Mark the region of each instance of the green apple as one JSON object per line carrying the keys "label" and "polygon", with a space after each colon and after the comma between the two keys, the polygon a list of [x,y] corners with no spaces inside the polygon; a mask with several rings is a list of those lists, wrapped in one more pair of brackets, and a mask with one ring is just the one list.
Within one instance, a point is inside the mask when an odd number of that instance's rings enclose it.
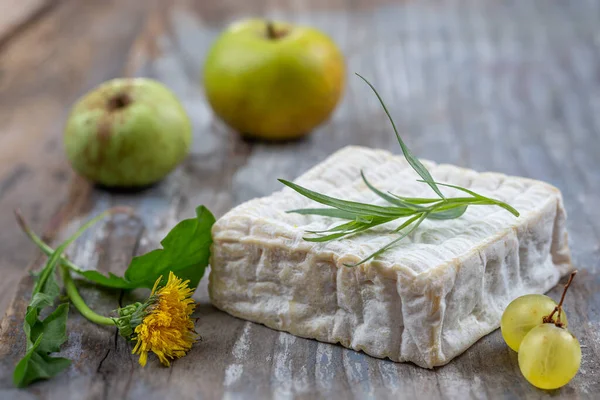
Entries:
{"label": "green apple", "polygon": [[313,28],[293,25],[289,23],[251,19],[234,23],[217,39],[209,51],[204,65],[203,82],[208,100],[215,113],[229,125],[243,134],[269,140],[284,140],[296,138],[306,134],[329,117],[341,97],[345,78],[345,68],[343,56],[332,40],[325,34]]}
{"label": "green apple", "polygon": [[187,155],[191,141],[191,123],[183,107],[177,98],[168,88],[156,81],[144,78],[121,78],[105,82],[82,97],[73,107],[66,123],[64,142],[67,156],[75,171],[93,182],[109,187],[134,187],[147,186],[160,180],[175,168]]}

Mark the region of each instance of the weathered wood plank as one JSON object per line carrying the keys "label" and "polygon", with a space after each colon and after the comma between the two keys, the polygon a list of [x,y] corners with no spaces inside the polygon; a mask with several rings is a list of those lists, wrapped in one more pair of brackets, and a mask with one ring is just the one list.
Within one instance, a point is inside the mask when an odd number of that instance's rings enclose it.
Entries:
{"label": "weathered wood plank", "polygon": [[25,29],[2,44],[0,55],[0,119],[2,126],[0,133],[0,219],[0,263],[4,276],[0,284],[0,314],[3,314],[27,265],[33,260],[34,248],[25,237],[17,232],[12,210],[19,207],[31,220],[36,230],[52,233],[71,212],[69,207],[57,212],[62,205],[74,203],[86,198],[87,184],[80,180],[71,181],[73,177],[62,148],[62,131],[65,118],[72,103],[84,92],[104,80],[120,75],[131,45],[137,34],[146,12],[144,4],[134,1],[80,2],[64,0],[58,2]]}
{"label": "weathered wood plank", "polygon": [[[485,337],[447,366],[431,371],[377,359],[337,346],[291,336],[225,315],[210,305],[204,280],[196,295],[199,304],[197,329],[205,339],[169,370],[152,361],[144,370],[137,366],[129,344],[114,338],[114,330],[92,326],[72,310],[69,323],[69,341],[62,353],[77,361],[65,374],[20,392],[11,387],[10,370],[23,351],[20,323],[32,281],[24,277],[2,327],[0,347],[0,397],[81,398],[459,398],[546,398],[551,396],[592,398],[600,389],[600,219],[598,214],[600,155],[599,49],[596,30],[599,2],[488,2],[474,1],[377,2],[303,1],[289,3],[274,1],[231,2],[227,1],[151,3],[148,17],[131,1],[116,15],[112,4],[77,5],[81,17],[72,35],[85,35],[87,25],[124,28],[126,41],[108,33],[89,37],[99,45],[108,46],[76,66],[79,76],[59,97],[59,104],[38,123],[55,125],[47,140],[59,138],[59,126],[69,102],[99,81],[118,74],[151,76],[167,83],[181,98],[193,121],[195,141],[191,156],[182,167],[161,184],[137,194],[114,194],[93,190],[74,195],[54,225],[67,224],[58,234],[62,238],[86,217],[116,204],[136,206],[139,217],[112,221],[87,233],[68,253],[76,263],[104,271],[122,272],[130,256],[151,249],[177,220],[191,215],[195,206],[203,202],[219,216],[238,203],[279,189],[276,177],[292,178],[339,148],[352,143],[400,151],[383,113],[365,85],[350,75],[345,98],[330,122],[302,141],[275,145],[243,141],[213,117],[197,81],[206,49],[225,23],[250,12],[312,24],[331,34],[346,54],[349,72],[358,71],[376,83],[413,150],[423,157],[484,170],[492,170],[546,180],[562,188],[568,213],[574,264],[580,271],[566,303],[570,326],[582,343],[583,359],[581,371],[568,387],[549,393],[534,389],[520,375],[515,354],[505,346],[498,331]],[[0,62],[12,77],[3,93],[22,93],[24,104],[42,104],[35,84],[53,89],[50,72],[29,85],[21,83],[32,76],[25,67],[43,58],[1,57]],[[51,22],[9,42],[33,43],[49,30],[56,29],[56,47],[63,57],[79,53],[60,47],[72,43],[54,25],[75,14],[65,6],[53,14]],[[0,163],[7,194],[14,183],[30,175],[45,180],[40,163],[24,164],[26,169],[5,169],[11,162]],[[118,306],[119,293],[85,286],[83,296],[105,313]],[[18,154],[2,154],[15,160],[41,158],[40,151],[29,149]],[[36,131],[42,125],[25,124],[25,113],[11,125]],[[57,150],[42,159],[65,166]],[[43,192],[29,190],[15,193],[15,202],[25,193],[38,200]],[[62,74],[69,70],[69,65],[54,61]],[[136,19],[126,29],[120,25],[136,14]],[[31,254],[30,247],[21,260],[24,266]],[[557,287],[549,294],[556,298],[561,290]],[[16,43],[11,54],[20,54]],[[10,104],[5,94],[0,103]],[[74,187],[88,187],[79,181]]]}
{"label": "weathered wood plank", "polygon": [[2,14],[0,14],[0,47],[14,36],[18,35],[20,31],[27,29],[28,25],[33,24],[54,6],[56,5],[56,1],[52,0],[1,0],[0,7],[2,10]]}

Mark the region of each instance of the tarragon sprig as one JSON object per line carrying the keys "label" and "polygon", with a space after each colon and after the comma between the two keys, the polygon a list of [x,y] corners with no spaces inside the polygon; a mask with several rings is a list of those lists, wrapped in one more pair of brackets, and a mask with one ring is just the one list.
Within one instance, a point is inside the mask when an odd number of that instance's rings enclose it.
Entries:
{"label": "tarragon sprig", "polygon": [[[361,177],[365,184],[371,191],[391,205],[387,206],[376,205],[339,199],[313,191],[289,181],[281,179],[279,181],[304,196],[316,202],[328,206],[328,208],[310,208],[291,210],[287,212],[308,215],[316,215],[341,219],[348,221],[322,231],[306,231],[313,236],[304,237],[304,241],[323,242],[339,239],[366,231],[374,227],[402,218],[407,218],[401,225],[394,229],[391,233],[401,233],[398,237],[355,264],[344,264],[350,268],[364,263],[381,254],[413,232],[426,219],[434,219],[441,220],[458,218],[464,214],[469,206],[476,205],[491,205],[501,207],[518,217],[520,213],[507,203],[481,195],[470,190],[459,186],[436,182],[423,164],[410,151],[400,136],[393,120],[383,101],[377,91],[370,82],[360,75],[356,74],[368,84],[375,94],[383,108],[391,124],[406,160],[422,179],[418,181],[428,184],[438,196],[437,198],[423,198],[405,197],[389,192],[384,192],[378,189],[368,181],[362,170]],[[469,196],[452,198],[445,197],[441,191],[439,186],[452,188],[465,193]]]}

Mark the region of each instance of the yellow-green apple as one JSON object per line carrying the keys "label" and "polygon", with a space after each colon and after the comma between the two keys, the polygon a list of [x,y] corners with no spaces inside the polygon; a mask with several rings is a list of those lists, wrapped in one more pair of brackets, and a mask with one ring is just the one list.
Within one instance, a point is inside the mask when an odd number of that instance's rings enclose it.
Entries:
{"label": "yellow-green apple", "polygon": [[154,80],[143,78],[120,78],[105,82],[82,97],[73,107],[66,123],[64,142],[67,156],[74,170],[91,181],[109,187],[134,187],[147,186],[160,180],[175,168],[187,155],[191,142],[191,123],[183,107],[175,95],[164,85]]}
{"label": "yellow-green apple", "polygon": [[215,113],[229,125],[242,134],[269,140],[286,140],[302,136],[327,119],[333,111],[341,96],[345,79],[345,68],[343,56],[337,46],[328,36],[316,29],[283,22],[272,22],[255,18],[234,23],[219,36],[208,52],[203,71],[204,88],[209,102]]}

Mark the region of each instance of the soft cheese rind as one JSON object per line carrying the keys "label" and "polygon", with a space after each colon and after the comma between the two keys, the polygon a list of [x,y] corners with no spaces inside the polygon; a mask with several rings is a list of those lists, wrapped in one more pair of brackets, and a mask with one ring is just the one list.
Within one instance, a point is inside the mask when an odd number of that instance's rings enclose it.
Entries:
{"label": "soft cheese rind", "polygon": [[[571,268],[561,193],[554,187],[542,182],[494,173],[481,173],[453,166],[424,162],[436,180],[470,188],[482,194],[508,202],[521,212],[519,219],[499,207],[473,206],[459,219],[440,221],[426,220],[415,232],[375,260],[353,268],[347,268],[343,264],[360,260],[398,236],[388,233],[402,221],[387,224],[347,239],[323,243],[306,242],[302,238],[306,230],[323,230],[340,223],[338,219],[285,213],[289,209],[315,207],[316,203],[287,188],[270,196],[249,201],[231,210],[214,224],[209,291],[213,305],[233,315],[300,336],[335,343],[382,358],[387,357],[395,361],[410,361],[429,368],[447,363],[485,335],[498,327],[502,311],[511,300],[525,293],[541,293],[551,289]],[[410,197],[431,197],[435,195],[427,185],[417,182],[418,177],[403,158],[385,151],[358,147],[345,147],[298,178],[296,182],[313,190],[345,199],[380,204],[386,204],[366,188],[360,177],[361,168],[376,187]],[[451,189],[442,189],[449,196],[465,195]]]}

